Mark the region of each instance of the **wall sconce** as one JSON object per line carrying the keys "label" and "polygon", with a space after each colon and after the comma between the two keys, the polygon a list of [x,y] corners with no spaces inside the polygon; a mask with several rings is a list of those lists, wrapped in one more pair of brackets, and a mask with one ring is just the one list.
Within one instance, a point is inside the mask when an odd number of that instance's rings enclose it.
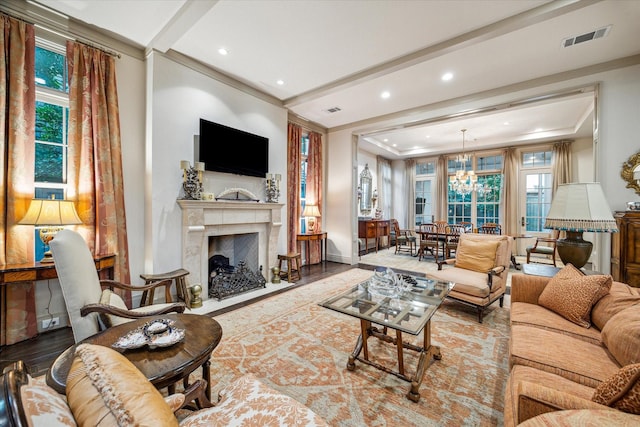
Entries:
{"label": "wall sconce", "polygon": [[32,199],[31,203],[24,217],[17,223],[23,225],[33,225],[39,228],[39,235],[42,242],[47,248],[41,263],[50,263],[54,262],[53,256],[51,252],[48,248],[50,241],[54,238],[58,231],[62,230],[67,225],[73,225],[82,223],[77,213],[73,202],[65,200],[56,200],[53,194],[51,199]]}
{"label": "wall sconce", "polygon": [[202,182],[203,172],[205,169],[205,164],[202,162],[196,162],[194,166],[191,166],[189,161],[185,160],[180,160],[180,167],[183,171],[183,187],[185,195],[184,199],[189,200],[200,200],[202,197],[203,187]]}

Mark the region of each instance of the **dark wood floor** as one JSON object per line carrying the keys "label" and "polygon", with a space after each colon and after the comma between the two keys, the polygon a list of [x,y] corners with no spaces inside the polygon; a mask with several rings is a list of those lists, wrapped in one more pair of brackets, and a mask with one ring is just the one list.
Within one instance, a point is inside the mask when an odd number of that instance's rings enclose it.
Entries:
{"label": "dark wood floor", "polygon": [[[0,349],[0,370],[5,366],[17,360],[23,360],[29,373],[33,376],[43,375],[57,356],[74,343],[71,327],[67,327],[40,334],[33,338],[10,346],[5,346]],[[330,262],[302,267],[302,277],[294,286],[283,290],[282,292],[317,281],[325,277],[345,271],[355,267],[350,265]],[[209,314],[213,316],[239,308],[266,297],[266,296],[250,300]],[[372,268],[365,265],[359,265],[360,268]]]}

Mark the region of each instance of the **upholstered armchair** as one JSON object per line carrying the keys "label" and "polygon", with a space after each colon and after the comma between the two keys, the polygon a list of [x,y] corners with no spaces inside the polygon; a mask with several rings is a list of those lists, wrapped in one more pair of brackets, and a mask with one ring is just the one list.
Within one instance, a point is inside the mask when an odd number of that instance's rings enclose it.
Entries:
{"label": "upholstered armchair", "polygon": [[132,319],[175,312],[182,313],[187,306],[183,303],[168,303],[151,305],[130,309],[119,295],[113,291],[117,289],[141,292],[147,291],[172,283],[168,280],[161,281],[139,286],[134,286],[111,280],[100,281],[95,265],[93,257],[86,243],[80,234],[74,231],[65,229],[57,233],[55,238],[49,243],[55,260],[55,265],[73,332],[75,341],[79,342],[88,337],[97,333],[102,329],[126,322]]}
{"label": "upholstered armchair", "polygon": [[215,406],[192,411],[191,402],[198,399],[206,399],[203,390],[208,386],[204,380],[198,379],[182,393],[163,396],[127,358],[111,348],[96,345],[82,344],[77,347],[71,368],[66,395],[60,394],[50,387],[29,377],[22,363],[15,363],[0,376],[0,424],[17,427],[38,426],[156,426],[195,427],[241,425],[255,425],[328,426],[317,414],[296,400],[269,387],[250,374],[241,377],[221,389]]}
{"label": "upholstered armchair", "polygon": [[498,299],[502,308],[506,289],[506,284],[510,261],[513,238],[503,235],[468,233],[460,234],[455,258],[438,262],[438,271],[428,271],[427,276],[440,280],[455,283],[454,288],[449,292],[448,298],[477,308],[479,322],[482,323],[484,309]]}

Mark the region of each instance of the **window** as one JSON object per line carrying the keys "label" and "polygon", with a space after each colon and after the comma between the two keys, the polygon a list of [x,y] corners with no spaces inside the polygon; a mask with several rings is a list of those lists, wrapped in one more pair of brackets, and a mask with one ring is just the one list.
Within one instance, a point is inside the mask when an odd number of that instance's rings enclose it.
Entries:
{"label": "window", "polygon": [[[306,204],[306,185],[307,181],[308,161],[309,139],[308,133],[303,133],[301,140],[301,156],[300,179],[300,205],[302,210],[301,213],[303,212]],[[299,219],[300,223],[300,233],[306,233],[306,222],[305,218],[301,214]]]}
{"label": "window", "polygon": [[[57,199],[64,199],[66,187],[68,107],[68,93],[66,59],[63,47],[48,46],[45,42],[37,42],[35,54],[35,80],[36,84],[35,129],[35,172],[34,176],[35,186],[35,198],[49,198],[53,196]],[[41,259],[46,248],[39,238],[39,230],[36,230],[35,246],[35,259]]]}
{"label": "window", "polygon": [[[488,222],[500,223],[500,201],[502,186],[502,175],[503,155],[490,155],[470,157],[464,166],[465,171],[474,170],[479,183],[486,190],[462,194],[458,193],[449,188],[448,195],[448,216],[447,221],[452,224],[463,222],[472,222],[476,228]],[[451,178],[458,171],[464,167],[454,159],[448,159],[448,174]]]}
{"label": "window", "polygon": [[522,153],[522,165],[526,196],[525,205],[525,216],[524,220],[525,232],[545,232],[544,225],[551,202],[552,198],[552,174],[551,169],[552,155],[552,151],[540,151],[536,152]]}
{"label": "window", "polygon": [[433,222],[433,190],[435,186],[435,172],[436,168],[435,161],[428,161],[426,162],[420,162],[416,163],[416,177],[415,198],[415,225],[418,226],[425,223],[429,223]]}

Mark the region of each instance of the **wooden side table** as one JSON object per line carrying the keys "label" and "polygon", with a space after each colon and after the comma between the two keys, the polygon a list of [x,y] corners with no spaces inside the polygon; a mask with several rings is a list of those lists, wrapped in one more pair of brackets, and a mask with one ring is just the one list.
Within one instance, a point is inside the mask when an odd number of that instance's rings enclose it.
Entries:
{"label": "wooden side table", "polygon": [[[203,369],[202,378],[208,382],[206,393],[207,399],[211,400],[210,387],[210,357],[212,352],[220,342],[222,335],[222,329],[219,323],[209,316],[190,314],[168,314],[141,319],[137,319],[108,329],[86,339],[81,342],[109,347],[125,334],[156,318],[171,319],[175,320],[175,327],[185,329],[185,336],[182,341],[171,346],[151,350],[146,346],[136,349],[119,351],[139,369],[157,389],[169,387],[171,393],[176,383],[182,380],[186,381],[191,373],[199,367]],[[73,360],[77,343],[63,352],[54,362],[46,375],[46,383],[60,393],[65,393],[67,377]]]}
{"label": "wooden side table", "polygon": [[305,249],[305,255],[306,265],[310,265],[310,253],[309,249],[311,241],[321,240],[321,251],[320,262],[324,262],[326,260],[327,242],[327,232],[314,232],[312,233],[307,233],[297,234],[297,239],[298,253],[301,253],[301,242],[304,242],[306,246]]}

